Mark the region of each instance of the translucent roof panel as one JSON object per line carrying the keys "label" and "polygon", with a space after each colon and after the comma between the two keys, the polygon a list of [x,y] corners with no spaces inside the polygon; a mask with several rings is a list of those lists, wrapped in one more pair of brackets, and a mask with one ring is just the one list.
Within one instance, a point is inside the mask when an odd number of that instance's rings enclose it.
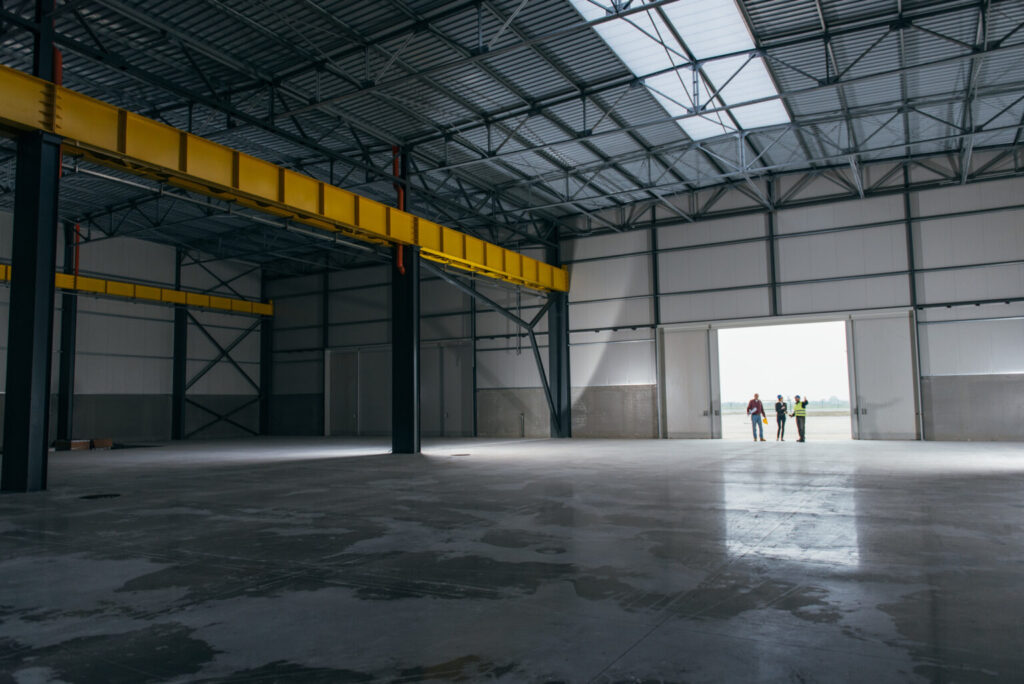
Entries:
{"label": "translucent roof panel", "polygon": [[751,49],[755,47],[750,31],[734,0],[686,0],[667,4],[664,8],[664,12],[685,42],[695,59],[700,60]]}
{"label": "translucent roof panel", "polygon": [[[691,138],[697,140],[724,134],[742,128],[760,127],[786,123],[790,121],[762,57],[742,54],[722,59],[715,58],[755,49],[755,44],[750,31],[734,0],[678,0],[656,8],[624,15],[595,25],[595,30],[635,76],[641,77],[656,99],[678,123]],[[615,15],[611,0],[569,0],[586,20],[593,21]],[[758,100],[766,101],[737,107],[731,116],[725,112],[701,112],[706,108],[717,109]],[[701,70],[694,93],[694,66]],[[698,60],[712,60],[693,65],[688,55]]]}

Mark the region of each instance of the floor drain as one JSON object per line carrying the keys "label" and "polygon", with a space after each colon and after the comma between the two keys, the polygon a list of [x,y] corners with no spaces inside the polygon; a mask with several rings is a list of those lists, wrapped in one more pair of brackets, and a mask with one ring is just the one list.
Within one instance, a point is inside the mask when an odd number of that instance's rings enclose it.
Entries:
{"label": "floor drain", "polygon": [[84,495],[78,498],[88,500],[102,499],[115,498],[121,495],[117,493],[99,493],[95,494]]}
{"label": "floor drain", "polygon": [[456,454],[451,454],[451,457],[467,457],[471,455],[470,453],[460,453]]}

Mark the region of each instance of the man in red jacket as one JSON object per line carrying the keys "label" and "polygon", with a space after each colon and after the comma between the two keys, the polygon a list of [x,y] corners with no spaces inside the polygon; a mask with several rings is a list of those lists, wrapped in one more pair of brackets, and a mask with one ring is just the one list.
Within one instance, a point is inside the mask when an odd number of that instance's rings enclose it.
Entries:
{"label": "man in red jacket", "polygon": [[760,441],[766,441],[763,436],[763,424],[762,420],[765,415],[763,404],[759,399],[759,394],[755,393],[752,399],[748,403],[747,412],[752,421],[753,437],[756,443],[760,432]]}

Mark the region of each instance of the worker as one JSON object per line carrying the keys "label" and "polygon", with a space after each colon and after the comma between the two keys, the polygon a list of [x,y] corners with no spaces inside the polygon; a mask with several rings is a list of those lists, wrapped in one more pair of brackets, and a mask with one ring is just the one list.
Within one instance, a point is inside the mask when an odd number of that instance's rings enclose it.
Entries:
{"label": "worker", "polygon": [[777,424],[777,441],[784,441],[784,437],[785,425],[787,418],[788,407],[781,394],[777,396],[777,401],[775,405]]}
{"label": "worker", "polygon": [[763,436],[763,421],[766,422],[764,408],[762,403],[759,399],[759,394],[755,393],[752,399],[748,402],[747,413],[751,418],[754,442],[758,442],[758,434],[760,430],[760,441],[766,441]]}
{"label": "worker", "polygon": [[809,402],[805,397],[802,401],[800,395],[795,395],[794,411],[790,414],[796,418],[799,437],[798,442],[806,442],[805,433],[806,407]]}

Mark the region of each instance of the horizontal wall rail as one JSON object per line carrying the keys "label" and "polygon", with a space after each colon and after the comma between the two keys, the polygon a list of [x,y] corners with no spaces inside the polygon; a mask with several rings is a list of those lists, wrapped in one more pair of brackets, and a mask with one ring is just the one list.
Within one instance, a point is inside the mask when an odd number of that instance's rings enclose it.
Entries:
{"label": "horizontal wall rail", "polygon": [[568,291],[569,280],[567,271],[301,174],[7,67],[0,66],[0,126],[16,130],[40,130],[62,136],[64,153],[73,154],[220,199],[225,199],[328,231],[340,232],[370,243],[418,245],[425,259],[541,291]]}
{"label": "horizontal wall rail", "polygon": [[[241,314],[264,316],[273,316],[274,310],[272,302],[260,302],[129,282],[69,274],[59,273],[55,277],[55,286],[59,289],[89,294],[131,299],[152,303],[177,304],[197,308],[224,311]],[[12,266],[0,263],[0,282],[7,282],[11,280]]]}

